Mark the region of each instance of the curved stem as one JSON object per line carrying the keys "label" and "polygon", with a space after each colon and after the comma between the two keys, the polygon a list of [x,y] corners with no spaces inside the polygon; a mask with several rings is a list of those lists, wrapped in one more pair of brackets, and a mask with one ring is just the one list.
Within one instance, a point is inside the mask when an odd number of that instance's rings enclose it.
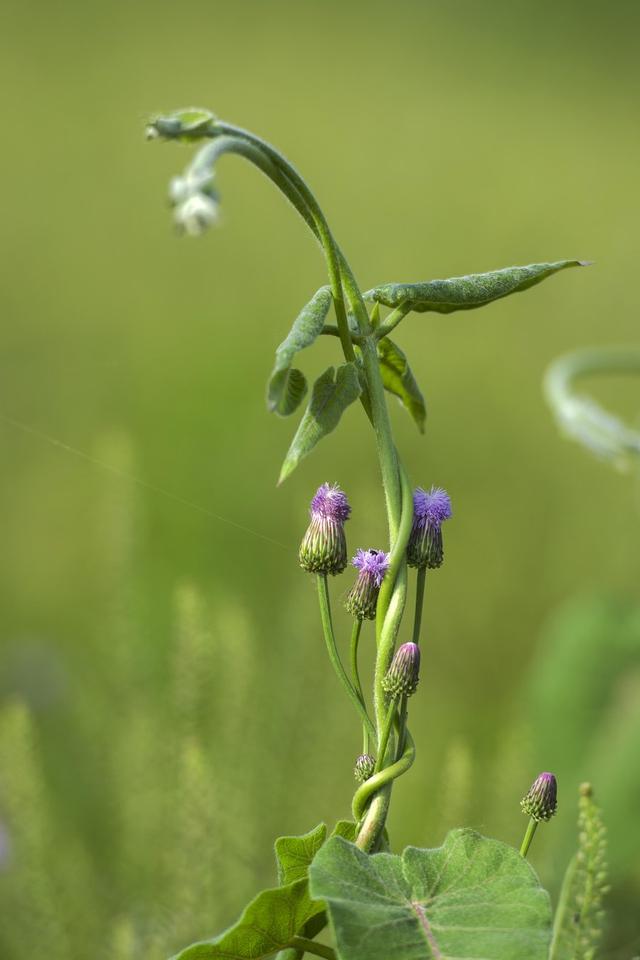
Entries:
{"label": "curved stem", "polygon": [[318,594],[323,630],[329,658],[336,674],[359,714],[363,723],[371,735],[375,734],[374,727],[362,702],[347,675],[340,659],[335,639],[331,615],[329,594],[326,574],[317,574],[317,580]]}
{"label": "curved stem", "polygon": [[389,702],[388,706],[387,713],[378,744],[378,750],[376,763],[374,773],[380,772],[383,768],[391,730],[395,716],[397,707],[396,698],[392,697]]}
{"label": "curved stem", "polygon": [[316,225],[320,240],[325,252],[343,350],[346,359],[352,361],[356,359],[350,336],[341,282],[341,256],[325,217],[315,197],[304,180],[292,164],[270,144],[247,130],[221,121],[216,121],[213,126],[213,132],[231,135],[245,140],[264,152],[278,169],[282,171],[305,201]]}
{"label": "curved stem", "polygon": [[419,645],[420,641],[421,626],[423,610],[426,579],[426,568],[419,568],[417,572],[416,585],[416,593],[414,622],[412,642]]}
{"label": "curved stem", "polygon": [[379,325],[376,330],[376,339],[378,340],[388,335],[404,318],[407,314],[411,312],[411,307],[406,304],[401,304],[390,313]]}
{"label": "curved stem", "polygon": [[[365,710],[366,710],[366,704],[359,674],[358,661],[358,651],[359,641],[362,625],[362,621],[356,618],[353,625],[350,646],[350,655],[351,677],[352,683],[356,691]],[[369,753],[369,731],[367,726],[363,724],[363,754]]]}
{"label": "curved stem", "polygon": [[380,807],[384,807],[385,789],[396,779],[408,771],[415,760],[415,744],[408,729],[406,735],[406,746],[401,758],[393,764],[376,773],[361,785],[355,793],[352,802],[352,811],[354,819],[358,822],[365,818],[358,835],[357,845],[361,846],[360,837],[363,841],[362,848],[367,848],[370,841],[375,840],[382,831],[378,829],[378,822],[380,814]]}
{"label": "curved stem", "polygon": [[238,155],[249,161],[274,183],[291,203],[311,230],[322,247],[320,234],[314,218],[305,201],[299,192],[282,172],[277,168],[265,153],[246,140],[236,136],[218,136],[197,153],[191,165],[191,170],[196,173],[200,170],[210,171],[220,157],[226,154]]}

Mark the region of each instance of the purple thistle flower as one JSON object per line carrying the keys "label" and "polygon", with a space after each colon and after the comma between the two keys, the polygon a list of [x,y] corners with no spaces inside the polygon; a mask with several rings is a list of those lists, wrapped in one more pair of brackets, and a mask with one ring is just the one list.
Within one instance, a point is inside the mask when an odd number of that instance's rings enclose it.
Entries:
{"label": "purple thistle flower", "polygon": [[417,644],[410,642],[400,646],[394,656],[391,664],[382,682],[383,689],[394,699],[402,695],[411,696],[417,688],[419,679],[420,657],[420,649]]}
{"label": "purple thistle flower", "polygon": [[444,489],[432,486],[428,492],[418,487],[414,492],[414,518],[407,549],[407,561],[410,566],[420,569],[440,567],[444,557],[441,524],[452,516],[451,500]]}
{"label": "purple thistle flower", "polygon": [[309,572],[335,575],[342,572],[347,564],[347,550],[343,524],[349,517],[351,509],[346,496],[337,484],[324,483],[318,489],[311,502],[310,513],[310,523],[300,546],[299,557],[300,565]]}
{"label": "purple thistle flower", "polygon": [[380,588],[389,565],[388,554],[374,549],[365,550],[359,549],[352,560],[352,564],[359,571],[358,576],[345,601],[346,609],[357,619],[375,619],[377,602]]}
{"label": "purple thistle flower", "polygon": [[346,495],[337,484],[324,483],[318,489],[311,502],[310,511],[311,518],[325,518],[344,523],[349,518],[351,511]]}
{"label": "purple thistle flower", "polygon": [[528,792],[521,802],[522,811],[537,822],[550,820],[557,810],[557,781],[555,776],[548,772],[542,772],[536,779]]}

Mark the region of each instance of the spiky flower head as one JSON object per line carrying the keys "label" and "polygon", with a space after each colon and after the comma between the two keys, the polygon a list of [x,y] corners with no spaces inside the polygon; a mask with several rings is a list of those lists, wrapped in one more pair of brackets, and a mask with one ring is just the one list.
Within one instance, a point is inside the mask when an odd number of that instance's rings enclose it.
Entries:
{"label": "spiky flower head", "polygon": [[414,518],[407,549],[408,565],[419,569],[436,568],[442,564],[444,557],[441,524],[452,516],[451,500],[445,490],[439,487],[432,486],[428,492],[418,487],[414,492]]}
{"label": "spiky flower head", "polygon": [[373,775],[375,768],[375,758],[369,754],[363,754],[357,758],[355,765],[354,772],[355,779],[362,784]]}
{"label": "spiky flower head", "polygon": [[419,679],[420,657],[420,649],[417,644],[410,642],[400,646],[394,655],[392,662],[382,682],[383,689],[390,697],[395,698],[402,695],[411,696],[416,690]]}
{"label": "spiky flower head", "polygon": [[345,494],[337,484],[324,483],[318,489],[311,502],[310,511],[310,523],[300,546],[299,561],[303,569],[313,573],[336,574],[341,573],[347,565],[347,550],[344,529],[344,524],[349,517],[351,509]]}
{"label": "spiky flower head", "polygon": [[357,619],[375,619],[377,602],[380,588],[389,565],[388,553],[373,549],[365,550],[359,549],[352,560],[352,564],[359,572],[355,582],[348,594],[345,601],[346,609]]}
{"label": "spiky flower head", "polygon": [[527,794],[521,801],[521,807],[524,813],[537,822],[550,820],[557,810],[557,781],[555,776],[548,772],[542,772],[535,780]]}

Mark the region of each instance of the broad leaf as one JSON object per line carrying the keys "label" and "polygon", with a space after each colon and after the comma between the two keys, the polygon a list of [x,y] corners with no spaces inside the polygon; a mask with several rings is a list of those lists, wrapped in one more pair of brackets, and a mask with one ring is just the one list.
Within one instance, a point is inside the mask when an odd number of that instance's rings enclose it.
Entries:
{"label": "broad leaf", "polygon": [[311,918],[324,911],[323,903],[312,903],[308,890],[308,882],[306,877],[288,885],[262,891],[247,907],[238,922],[218,937],[193,944],[177,954],[174,960],[261,960],[285,948]]}
{"label": "broad leaf", "polygon": [[380,371],[385,389],[399,398],[416,423],[420,432],[424,432],[426,416],[426,408],[423,396],[410,368],[405,354],[396,344],[387,337],[383,337],[377,344]]}
{"label": "broad leaf", "polygon": [[287,836],[278,838],[275,842],[275,852],[278,870],[278,881],[280,885],[290,884],[307,876],[309,866],[326,838],[327,830],[325,824],[320,824],[308,833],[300,836]]}
{"label": "broad leaf", "polygon": [[547,960],[550,935],[550,900],[532,869],[516,850],[497,841],[485,839],[471,830],[452,830],[441,848],[426,850],[408,847],[402,857],[384,853],[368,856],[342,838],[332,838],[321,849],[310,869],[311,896],[326,900],[341,960],[473,960]]}
{"label": "broad leaf", "polygon": [[279,483],[288,477],[304,457],[309,454],[318,442],[336,427],[344,410],[360,396],[361,390],[356,366],[352,361],[339,366],[336,374],[333,367],[329,367],[315,382],[310,401],[289,449],[280,474]]}
{"label": "broad leaf", "polygon": [[444,313],[477,308],[507,295],[525,290],[555,273],[571,267],[588,265],[586,261],[572,260],[563,260],[551,263],[543,263],[511,267],[491,272],[417,283],[389,283],[381,285],[367,292],[364,298],[394,308],[403,304],[416,312],[434,311]]}
{"label": "broad leaf", "polygon": [[295,353],[311,345],[320,334],[332,302],[332,295],[328,286],[320,289],[298,315],[287,337],[277,348],[275,364],[268,384],[267,403],[270,410],[282,416],[291,415],[299,405],[307,392],[307,382],[303,372],[291,366]]}

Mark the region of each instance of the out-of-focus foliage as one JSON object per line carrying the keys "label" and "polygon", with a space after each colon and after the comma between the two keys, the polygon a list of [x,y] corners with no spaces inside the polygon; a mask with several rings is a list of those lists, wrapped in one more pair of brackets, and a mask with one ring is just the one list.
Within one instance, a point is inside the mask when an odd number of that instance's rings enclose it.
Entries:
{"label": "out-of-focus foliage", "polygon": [[[196,242],[173,236],[161,193],[192,147],[146,145],[140,135],[149,113],[201,102],[274,140],[309,178],[364,288],[389,278],[458,275],[563,255],[597,261],[484,311],[409,318],[393,333],[426,397],[430,414],[424,438],[401,409],[393,424],[414,483],[446,485],[454,500],[444,567],[428,577],[422,686],[411,707],[418,757],[410,777],[395,789],[390,827],[393,846],[437,846],[461,818],[480,831],[518,844],[525,826],[517,801],[539,770],[555,767],[560,789],[559,815],[536,836],[530,860],[556,890],[574,844],[573,787],[591,779],[609,827],[612,891],[608,957],[625,960],[638,951],[637,659],[619,657],[638,604],[638,486],[561,440],[541,397],[540,380],[551,359],[576,347],[637,341],[636,265],[638,128],[636,122],[638,8],[632,3],[553,2],[356,3],[158,2],[91,4],[7,0],[0,37],[3,102],[0,401],[0,690],[3,760],[0,771],[0,956],[15,960],[42,949],[42,928],[51,957],[84,956],[96,936],[108,957],[157,956],[224,927],[273,875],[272,838],[348,815],[359,732],[325,661],[312,586],[296,566],[309,498],[319,482],[339,480],[355,508],[347,529],[350,549],[386,544],[375,452],[356,405],[279,492],[274,487],[292,427],[265,412],[264,389],[274,354],[298,309],[326,279],[318,252],[281,198],[239,160],[220,163],[221,228]],[[584,596],[604,649],[611,640],[619,674],[600,653],[567,668],[566,691],[584,718],[568,735],[530,710],[528,665],[547,678],[560,711],[565,693],[541,662],[557,655],[543,628],[552,612],[576,595]],[[601,380],[597,399],[633,425],[639,407],[634,384]],[[338,342],[327,337],[304,372],[311,382],[338,357]],[[190,605],[202,632],[178,630]],[[349,622],[335,615],[342,643]],[[333,582],[337,602],[348,583]]]}
{"label": "out-of-focus foliage", "polygon": [[603,898],[607,894],[606,832],[600,811],[593,800],[591,784],[585,783],[580,788],[578,827],[578,849],[567,869],[560,894],[558,907],[556,912],[549,960],[591,960],[595,957],[601,936],[605,916]]}

